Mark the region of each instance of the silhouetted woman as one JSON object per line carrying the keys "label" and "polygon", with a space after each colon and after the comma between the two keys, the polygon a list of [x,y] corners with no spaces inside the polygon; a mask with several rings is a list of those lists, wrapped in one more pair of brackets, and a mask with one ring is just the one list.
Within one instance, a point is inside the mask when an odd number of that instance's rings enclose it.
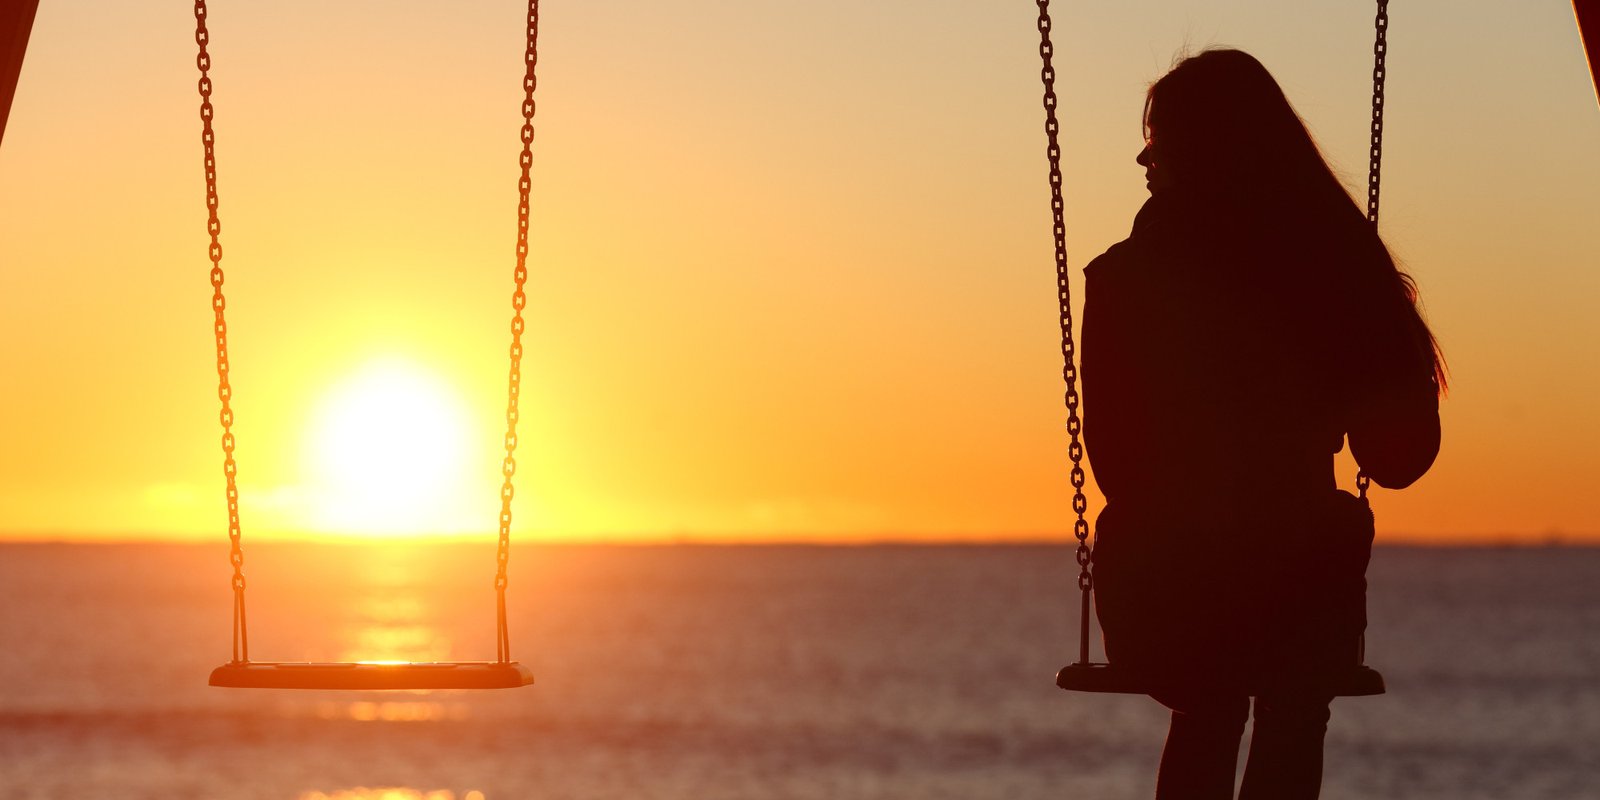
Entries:
{"label": "silhouetted woman", "polygon": [[1416,304],[1416,290],[1331,170],[1273,78],[1256,59],[1240,51],[1217,48],[1183,60],[1149,89],[1145,109],[1146,148],[1139,154],[1152,196],[1137,216],[1130,236],[1088,265],[1083,335],[1084,427],[1089,459],[1108,504],[1097,523],[1095,594],[1109,661],[1143,674],[1173,716],[1156,786],[1159,800],[1231,798],[1242,731],[1254,696],[1255,727],[1240,800],[1297,800],[1318,796],[1332,674],[1357,663],[1372,520],[1363,503],[1335,488],[1333,460],[1346,438],[1363,471],[1381,486],[1402,489],[1429,469],[1439,445],[1438,396],[1444,384],[1441,356]]}

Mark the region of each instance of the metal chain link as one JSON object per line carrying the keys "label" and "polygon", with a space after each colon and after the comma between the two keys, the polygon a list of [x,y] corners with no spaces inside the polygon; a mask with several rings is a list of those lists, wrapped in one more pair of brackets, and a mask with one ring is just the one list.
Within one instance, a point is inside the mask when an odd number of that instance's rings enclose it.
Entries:
{"label": "metal chain link", "polygon": [[1069,437],[1070,479],[1073,489],[1072,508],[1075,514],[1073,533],[1078,543],[1076,559],[1079,566],[1078,585],[1083,597],[1082,610],[1084,624],[1080,638],[1080,663],[1088,661],[1088,611],[1093,582],[1091,567],[1092,553],[1088,543],[1089,525],[1086,519],[1087,502],[1084,490],[1086,478],[1082,463],[1083,455],[1075,347],[1072,331],[1072,317],[1067,254],[1065,240],[1064,207],[1060,164],[1059,125],[1056,114],[1057,98],[1054,87],[1053,48],[1050,36],[1052,22],[1049,12],[1049,0],[1036,0],[1039,11],[1037,28],[1040,34],[1041,77],[1044,89],[1043,104],[1046,114],[1047,154],[1048,158],[1059,318],[1065,389],[1064,399],[1068,415],[1066,426]]}
{"label": "metal chain link", "polygon": [[532,152],[534,130],[538,21],[538,0],[529,0],[527,13],[523,113],[524,123],[521,129],[521,141],[517,246],[512,305],[510,360],[504,458],[502,468],[501,506],[495,587],[497,595],[497,656],[500,663],[511,660],[506,608],[506,593],[514,485],[521,376],[522,337],[525,327],[523,313],[526,303],[525,285],[528,273],[527,268]]}
{"label": "metal chain link", "polygon": [[208,216],[210,282],[213,289],[212,301],[220,409],[219,417],[223,431],[221,442],[224,455],[223,469],[226,481],[225,493],[230,544],[230,561],[233,567],[232,586],[234,594],[233,639],[233,662],[248,662],[248,640],[245,615],[243,562],[234,436],[231,430],[233,419],[225,310],[224,273],[220,265],[222,257],[215,153],[214,110],[211,98],[213,87],[209,74],[210,58],[207,48],[210,39],[206,21],[208,12],[205,0],[196,0],[194,8],[196,23],[195,40],[198,46],[197,64],[200,74],[198,89],[201,100],[200,110]]}
{"label": "metal chain link", "polygon": [[1367,208],[1367,215],[1370,222],[1376,226],[1379,213],[1379,199],[1385,94],[1388,15],[1388,0],[1377,0],[1377,11],[1375,21],[1375,34],[1370,148],[1369,153],[1369,174]]}
{"label": "metal chain link", "polygon": [[[1377,10],[1375,20],[1375,34],[1370,146],[1369,151],[1369,169],[1367,197],[1367,218],[1376,230],[1379,218],[1379,209],[1386,71],[1388,14],[1388,0],[1377,0]],[[1359,496],[1363,500],[1367,499],[1371,480],[1364,472],[1358,472],[1356,480]]]}

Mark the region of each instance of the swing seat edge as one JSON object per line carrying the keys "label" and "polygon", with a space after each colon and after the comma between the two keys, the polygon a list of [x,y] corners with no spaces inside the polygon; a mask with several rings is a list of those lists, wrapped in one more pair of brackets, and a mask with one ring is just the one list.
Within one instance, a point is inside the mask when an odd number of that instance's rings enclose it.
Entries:
{"label": "swing seat edge", "polygon": [[414,662],[392,663],[348,662],[231,662],[218,667],[210,673],[209,685],[227,688],[341,690],[404,690],[517,688],[535,683],[533,673],[520,662]]}
{"label": "swing seat edge", "polygon": [[[1149,694],[1154,687],[1146,677],[1136,672],[1119,668],[1105,663],[1074,663],[1064,667],[1056,674],[1056,685],[1061,689],[1080,692],[1125,694]],[[1363,664],[1353,666],[1331,677],[1328,686],[1332,694],[1343,697],[1372,696],[1387,693],[1384,678],[1377,670]]]}

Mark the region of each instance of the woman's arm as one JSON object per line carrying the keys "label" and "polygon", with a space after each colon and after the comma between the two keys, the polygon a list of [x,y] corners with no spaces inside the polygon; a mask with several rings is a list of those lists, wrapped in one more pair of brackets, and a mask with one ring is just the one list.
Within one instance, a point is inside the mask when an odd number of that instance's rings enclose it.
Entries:
{"label": "woman's arm", "polygon": [[1097,485],[1108,499],[1149,488],[1163,480],[1162,473],[1178,462],[1157,456],[1174,443],[1161,441],[1169,409],[1162,399],[1171,397],[1170,387],[1155,386],[1155,377],[1171,372],[1160,367],[1159,348],[1152,345],[1162,335],[1151,329],[1150,292],[1142,283],[1141,264],[1128,243],[1118,244],[1087,266],[1081,344],[1084,443]]}
{"label": "woman's arm", "polygon": [[1380,486],[1391,489],[1402,489],[1412,484],[1430,468],[1440,448],[1441,430],[1438,409],[1438,387],[1431,375],[1414,375],[1403,381],[1385,381],[1358,400],[1354,408],[1348,434],[1351,451],[1364,473]]}

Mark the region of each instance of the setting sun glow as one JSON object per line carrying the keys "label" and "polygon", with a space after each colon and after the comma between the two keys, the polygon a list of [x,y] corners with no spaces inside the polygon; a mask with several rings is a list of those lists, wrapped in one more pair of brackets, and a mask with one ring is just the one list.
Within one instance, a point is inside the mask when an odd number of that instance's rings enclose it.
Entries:
{"label": "setting sun glow", "polygon": [[[1034,3],[764,2],[551,3],[539,57],[530,175],[525,356],[512,517],[515,541],[1071,541],[1072,503],[1037,22]],[[208,14],[239,494],[246,540],[496,534],[526,61],[524,8],[517,3],[281,3],[216,2]],[[227,533],[193,12],[184,3],[39,2],[0,156],[0,539],[225,541]],[[1381,234],[1416,282],[1452,371],[1439,461],[1413,488],[1374,495],[1382,542],[1600,542],[1600,426],[1595,419],[1600,283],[1600,116],[1571,2],[1395,3],[1384,128]],[[1211,1],[1062,3],[1053,40],[1070,300],[1081,305],[1085,264],[1125,237],[1148,194],[1139,164],[1145,91],[1182,53],[1220,44],[1245,49],[1269,67],[1354,195],[1364,202],[1371,141],[1374,16],[1367,3]],[[1355,463],[1341,456],[1339,486],[1353,489]],[[1089,513],[1103,503],[1088,462]]]}
{"label": "setting sun glow", "polygon": [[326,393],[310,428],[307,448],[314,485],[310,510],[315,525],[329,532],[363,536],[408,536],[456,533],[470,526],[475,496],[464,477],[474,460],[469,419],[463,403],[439,377],[408,361],[391,359],[370,362],[343,378]]}

